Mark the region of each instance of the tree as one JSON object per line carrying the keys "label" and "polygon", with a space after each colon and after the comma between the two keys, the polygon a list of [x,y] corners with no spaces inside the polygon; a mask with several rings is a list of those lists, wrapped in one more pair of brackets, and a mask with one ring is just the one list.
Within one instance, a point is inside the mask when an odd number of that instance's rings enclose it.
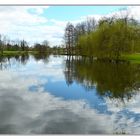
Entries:
{"label": "tree", "polygon": [[27,51],[28,50],[28,46],[26,41],[24,40],[23,39],[20,43],[21,49],[23,51]]}
{"label": "tree", "polygon": [[41,46],[42,48],[41,44],[37,43],[34,45],[35,50],[39,52],[43,51],[41,49]]}
{"label": "tree", "polygon": [[34,49],[40,53],[46,53],[49,47],[49,42],[46,40],[45,40],[41,43],[43,44],[37,43],[34,45]]}
{"label": "tree", "polygon": [[43,52],[47,52],[49,48],[49,42],[46,40],[45,39],[42,43],[41,51]]}
{"label": "tree", "polygon": [[45,39],[42,43],[42,45],[47,46],[45,47],[49,47],[49,42],[46,40]]}
{"label": "tree", "polygon": [[2,55],[5,47],[6,49],[7,42],[7,38],[4,34],[3,37],[0,33],[0,50]]}
{"label": "tree", "polygon": [[65,43],[67,50],[67,54],[71,54],[70,55],[73,53],[73,49],[75,45],[75,36],[74,38],[75,34],[75,30],[74,26],[70,23],[69,22],[66,26],[65,31]]}
{"label": "tree", "polygon": [[86,23],[86,30],[87,34],[88,34],[95,30],[96,26],[96,22],[94,18],[87,18]]}
{"label": "tree", "polygon": [[0,49],[2,55],[3,53],[3,46],[2,35],[0,33]]}
{"label": "tree", "polygon": [[75,26],[76,32],[75,41],[76,39],[76,47],[78,51],[76,53],[80,55],[84,55],[92,57],[97,57],[95,58],[99,59],[119,60],[122,54],[131,53],[136,51],[136,52],[140,51],[140,46],[139,48],[140,40],[139,38],[140,34],[140,25],[137,21],[132,18],[129,18],[128,13],[126,16],[120,17],[115,16],[109,17],[105,17],[99,20],[98,24],[92,19],[93,20],[88,20],[85,22],[80,23]]}

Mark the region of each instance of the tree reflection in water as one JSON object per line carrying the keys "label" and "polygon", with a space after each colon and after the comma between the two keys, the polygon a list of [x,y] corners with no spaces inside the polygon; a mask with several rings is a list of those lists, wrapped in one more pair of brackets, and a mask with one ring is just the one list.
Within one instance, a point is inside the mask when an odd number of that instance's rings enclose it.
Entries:
{"label": "tree reflection in water", "polygon": [[65,68],[66,66],[64,73],[67,82],[69,86],[74,80],[82,85],[83,85],[86,90],[91,90],[96,87],[98,94],[102,96],[106,96],[112,98],[118,98],[122,100],[126,99],[128,100],[139,90],[140,86],[140,65],[136,64],[131,64],[127,62],[122,61],[117,63],[115,62],[102,61],[96,60],[92,60],[88,58],[78,58],[68,57],[65,63],[66,63]]}
{"label": "tree reflection in water", "polygon": [[[79,57],[71,56],[67,56],[65,63],[64,73],[67,85],[69,86],[74,82],[76,82],[80,84],[87,90],[91,90],[95,88],[96,88],[97,93],[102,96],[106,96],[110,98],[117,98],[122,100],[125,99],[129,100],[139,89],[140,87],[140,65],[138,64],[132,64],[128,62],[117,62],[119,63],[105,61],[91,60],[93,59]],[[24,54],[24,55],[11,56],[5,57],[0,57],[0,68],[1,70],[10,68],[15,62],[20,64],[25,65],[29,59],[29,55],[28,54]],[[36,61],[42,60],[44,63],[48,63],[49,59],[49,55],[47,54],[35,54],[33,55],[32,55]]]}
{"label": "tree reflection in water", "polygon": [[18,55],[12,56],[0,56],[0,70],[8,69],[9,68],[13,65],[15,64],[16,61],[16,65],[18,63],[19,64],[26,65],[27,61],[28,63],[29,58],[29,54],[27,53],[25,54]]}
{"label": "tree reflection in water", "polygon": [[6,69],[11,68],[11,66],[15,65],[14,64],[18,65],[22,64],[20,65],[26,65],[28,61],[30,56],[31,56],[37,61],[41,60],[45,63],[48,63],[49,59],[49,56],[51,55],[46,54],[42,53],[44,54],[41,53],[29,55],[30,54],[26,53],[24,54],[12,56],[0,56],[0,70],[2,70]]}
{"label": "tree reflection in water", "polygon": [[35,60],[38,61],[43,60],[44,63],[48,63],[49,59],[49,56],[51,55],[44,53],[39,53],[37,54],[32,54]]}
{"label": "tree reflection in water", "polygon": [[[15,113],[13,118],[17,117],[22,119],[22,122],[15,118],[15,131],[21,133],[20,127],[29,132],[28,129],[28,122],[37,118],[32,118],[35,110],[39,111],[34,113],[39,115],[38,119],[34,121],[34,125],[41,121],[43,133],[61,132],[65,133],[69,132],[74,133],[97,133],[97,132],[105,134],[109,133],[114,134],[139,134],[140,115],[139,110],[139,95],[135,96],[140,87],[140,64],[131,64],[127,62],[117,62],[119,63],[93,60],[91,59],[72,56],[64,57],[66,56],[54,56],[49,59],[49,55],[39,55],[26,55],[10,57],[0,57],[1,79],[1,100],[1,114],[4,114],[1,120],[2,124],[1,133],[5,132],[9,133],[11,127],[14,132],[14,127],[11,123],[11,114],[7,119],[7,113],[11,112],[13,116],[13,109]],[[35,130],[30,133],[42,133],[38,132],[38,126],[36,126],[37,130],[32,124],[29,129]],[[29,87],[35,87],[34,91],[29,90]],[[27,113],[29,116],[29,121],[25,119]],[[65,126],[58,129],[57,125]],[[44,122],[50,123],[44,127]],[[124,104],[127,99],[129,104]],[[27,121],[27,126],[22,123]],[[65,79],[63,76],[63,70],[65,75]],[[53,114],[49,113],[53,110]],[[70,123],[70,127],[66,124]],[[9,75],[7,77],[3,74]],[[82,85],[85,88],[81,88]],[[60,121],[60,124],[56,123]],[[4,69],[9,69],[8,71]],[[86,92],[87,90],[91,92]],[[128,100],[133,99],[133,101]],[[25,66],[20,67],[21,65]]]}

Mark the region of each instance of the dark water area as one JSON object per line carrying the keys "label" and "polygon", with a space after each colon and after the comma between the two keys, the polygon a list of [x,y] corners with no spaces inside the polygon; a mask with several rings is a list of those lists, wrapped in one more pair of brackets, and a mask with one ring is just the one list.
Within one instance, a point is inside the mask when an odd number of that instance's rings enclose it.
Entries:
{"label": "dark water area", "polygon": [[39,56],[39,55],[34,56],[30,55],[21,55],[23,56],[7,57],[1,57],[0,60],[0,134],[53,134],[120,134],[140,134],[140,64],[131,64],[127,62],[121,62],[117,63],[113,62],[106,62],[77,57],[57,56],[52,55],[48,56],[43,55]]}

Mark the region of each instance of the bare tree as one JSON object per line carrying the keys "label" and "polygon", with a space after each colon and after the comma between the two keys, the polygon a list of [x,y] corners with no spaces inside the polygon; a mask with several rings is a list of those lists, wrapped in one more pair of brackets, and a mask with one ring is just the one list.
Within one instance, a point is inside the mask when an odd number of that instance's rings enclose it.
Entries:
{"label": "bare tree", "polygon": [[66,26],[65,31],[65,42],[67,50],[67,54],[72,54],[73,52],[73,48],[75,44],[75,30],[74,26],[70,23],[69,22]]}
{"label": "bare tree", "polygon": [[24,40],[23,40],[20,42],[21,50],[24,51],[26,50],[27,52],[28,47],[27,42]]}
{"label": "bare tree", "polygon": [[42,52],[48,52],[49,50],[49,42],[46,40],[45,39],[42,43]]}
{"label": "bare tree", "polygon": [[45,39],[42,43],[42,45],[46,46],[47,48],[49,46],[49,42],[46,40]]}
{"label": "bare tree", "polygon": [[0,33],[0,49],[2,55],[3,53],[4,44],[2,35]]}
{"label": "bare tree", "polygon": [[88,34],[94,30],[95,30],[96,26],[96,22],[94,18],[87,18],[86,25],[85,25],[86,27],[86,31]]}

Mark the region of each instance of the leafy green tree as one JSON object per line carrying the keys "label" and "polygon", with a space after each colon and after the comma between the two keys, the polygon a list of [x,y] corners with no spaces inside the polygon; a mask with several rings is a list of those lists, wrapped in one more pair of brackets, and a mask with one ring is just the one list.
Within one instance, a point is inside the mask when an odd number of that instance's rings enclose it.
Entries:
{"label": "leafy green tree", "polygon": [[[76,37],[76,49],[79,51],[75,52],[79,55],[85,55],[91,57],[95,57],[99,59],[104,59],[117,60],[121,59],[121,55],[136,52],[140,52],[140,38],[139,40],[140,32],[140,26],[138,22],[134,19],[133,18],[129,18],[128,15],[127,15],[120,18],[114,16],[109,18],[105,17],[99,20],[98,24],[95,24],[95,22],[89,22],[91,23],[86,25],[88,25],[87,27],[84,23],[81,28],[81,24],[77,24],[76,29],[77,34]],[[81,30],[84,25],[84,28],[85,32],[81,32],[83,31]],[[89,25],[91,26],[90,30],[88,29]],[[93,24],[92,27],[90,24]]]}

